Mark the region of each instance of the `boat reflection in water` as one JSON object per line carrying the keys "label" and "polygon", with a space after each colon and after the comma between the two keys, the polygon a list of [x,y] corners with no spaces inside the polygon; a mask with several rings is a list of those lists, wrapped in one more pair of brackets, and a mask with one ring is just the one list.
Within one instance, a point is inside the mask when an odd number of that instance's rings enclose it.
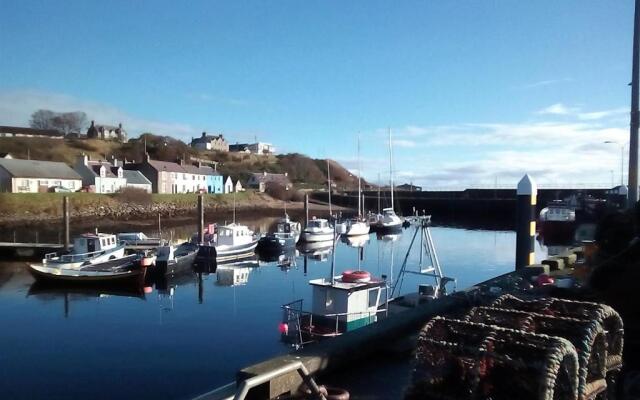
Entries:
{"label": "boat reflection in water", "polygon": [[60,299],[64,299],[64,314],[65,318],[69,317],[72,301],[88,301],[92,299],[100,299],[114,297],[137,298],[145,301],[145,292],[142,287],[128,286],[101,285],[97,284],[90,286],[83,286],[75,284],[63,283],[58,282],[54,283],[43,281],[35,281],[30,287],[27,293],[27,297],[34,297],[46,301],[51,301]]}
{"label": "boat reflection in water", "polygon": [[331,253],[333,248],[333,242],[331,241],[307,242],[303,243],[298,246],[298,248],[301,254],[307,257],[309,257],[318,261],[326,261]]}
{"label": "boat reflection in water", "polygon": [[341,241],[346,244],[350,247],[357,248],[361,248],[365,246],[369,243],[370,238],[368,234],[364,235],[350,236],[341,236]]}
{"label": "boat reflection in water", "polygon": [[248,283],[250,273],[253,268],[258,267],[258,260],[250,260],[252,261],[247,261],[223,265],[219,265],[216,272],[217,280],[217,284],[221,286],[237,286],[244,285]]}
{"label": "boat reflection in water", "polygon": [[394,234],[384,234],[377,233],[376,236],[377,240],[388,242],[394,242],[398,241],[401,235],[401,234],[398,233]]}

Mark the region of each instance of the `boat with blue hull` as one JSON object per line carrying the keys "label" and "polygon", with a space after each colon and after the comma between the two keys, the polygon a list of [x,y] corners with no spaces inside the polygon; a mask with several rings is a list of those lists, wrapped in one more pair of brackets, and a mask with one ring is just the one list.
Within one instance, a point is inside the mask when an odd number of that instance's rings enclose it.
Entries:
{"label": "boat with blue hull", "polygon": [[292,221],[287,214],[285,217],[279,220],[276,226],[276,230],[259,239],[256,250],[261,254],[278,254],[287,249],[294,248],[300,237],[301,231],[301,227],[300,222]]}

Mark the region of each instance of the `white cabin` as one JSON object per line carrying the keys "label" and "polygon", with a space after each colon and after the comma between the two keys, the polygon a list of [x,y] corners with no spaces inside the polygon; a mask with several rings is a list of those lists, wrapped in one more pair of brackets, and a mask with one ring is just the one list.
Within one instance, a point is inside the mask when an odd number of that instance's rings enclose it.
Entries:
{"label": "white cabin", "polygon": [[216,246],[235,246],[252,243],[254,240],[254,232],[244,225],[238,225],[234,223],[231,224],[217,227],[216,238]]}
{"label": "white cabin", "polygon": [[88,233],[74,239],[73,254],[83,254],[109,250],[117,248],[119,244],[116,236],[112,234],[99,233],[97,234]]}
{"label": "white cabin", "polygon": [[373,279],[368,282],[344,282],[341,276],[336,276],[333,285],[330,280],[322,278],[309,281],[313,291],[312,298],[312,311],[314,321],[321,319],[327,324],[334,324],[338,318],[339,331],[344,332],[353,330],[377,321],[377,314],[380,306],[387,299],[382,296],[383,291],[386,287],[386,281]]}

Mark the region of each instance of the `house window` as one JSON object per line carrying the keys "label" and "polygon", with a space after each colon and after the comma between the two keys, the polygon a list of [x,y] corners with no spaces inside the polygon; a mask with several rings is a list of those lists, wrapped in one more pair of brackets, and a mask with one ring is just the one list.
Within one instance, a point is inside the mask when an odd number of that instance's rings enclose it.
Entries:
{"label": "house window", "polygon": [[378,297],[379,293],[379,289],[378,288],[374,288],[374,289],[369,290],[368,294],[369,296],[369,308],[377,307]]}

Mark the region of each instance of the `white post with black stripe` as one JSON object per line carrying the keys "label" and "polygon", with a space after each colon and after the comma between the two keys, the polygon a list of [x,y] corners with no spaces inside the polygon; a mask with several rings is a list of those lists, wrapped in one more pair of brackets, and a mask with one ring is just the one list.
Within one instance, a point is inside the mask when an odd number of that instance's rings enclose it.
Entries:
{"label": "white post with black stripe", "polygon": [[517,186],[517,208],[516,212],[517,216],[516,239],[516,261],[515,266],[516,270],[535,263],[535,243],[537,187],[534,180],[527,174],[520,180]]}

